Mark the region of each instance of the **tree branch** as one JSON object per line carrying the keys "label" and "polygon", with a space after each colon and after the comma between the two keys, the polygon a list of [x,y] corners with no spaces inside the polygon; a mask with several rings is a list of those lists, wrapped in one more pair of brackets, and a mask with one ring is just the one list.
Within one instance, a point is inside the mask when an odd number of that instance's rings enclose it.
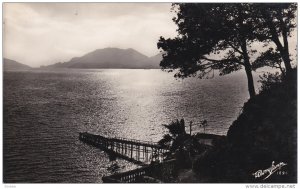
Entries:
{"label": "tree branch", "polygon": [[242,55],[243,53],[237,48],[232,45],[234,44],[229,43],[231,42],[226,41],[227,44],[236,51]]}
{"label": "tree branch", "polygon": [[200,58],[202,59],[216,63],[224,63],[224,61],[230,61],[231,60],[238,63],[242,65],[245,65],[240,61],[239,61],[231,59],[225,59],[221,60],[211,59],[203,56],[203,57]]}

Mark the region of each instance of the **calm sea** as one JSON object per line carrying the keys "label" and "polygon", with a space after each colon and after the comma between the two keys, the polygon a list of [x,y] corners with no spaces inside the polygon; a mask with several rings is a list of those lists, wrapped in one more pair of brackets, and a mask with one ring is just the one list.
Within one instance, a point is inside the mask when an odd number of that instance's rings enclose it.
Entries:
{"label": "calm sea", "polygon": [[[30,183],[39,182],[45,183],[60,182],[72,183],[101,182],[101,177],[111,173],[108,169],[114,162],[110,162],[107,155],[103,152],[80,142],[77,133],[85,131],[112,137],[116,136],[149,141],[158,141],[166,131],[162,125],[169,123],[173,120],[184,118],[187,123],[193,121],[193,133],[204,132],[199,126],[201,120],[207,120],[208,126],[205,131],[207,133],[226,135],[229,125],[235,120],[248,96],[245,74],[241,71],[227,76],[201,80],[194,78],[179,80],[174,79],[172,74],[156,70],[117,70],[77,70],[10,72],[4,72],[3,105],[3,127],[4,143],[3,150],[4,182]],[[122,170],[132,169],[134,165],[118,159],[117,162]]]}

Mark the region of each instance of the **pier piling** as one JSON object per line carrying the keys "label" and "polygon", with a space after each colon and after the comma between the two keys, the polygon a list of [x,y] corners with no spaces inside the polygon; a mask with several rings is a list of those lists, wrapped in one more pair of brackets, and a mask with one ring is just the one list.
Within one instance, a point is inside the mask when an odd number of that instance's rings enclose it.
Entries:
{"label": "pier piling", "polygon": [[83,133],[79,133],[79,139],[84,142],[99,148],[103,150],[125,159],[129,160],[136,163],[149,163],[154,160],[163,160],[163,153],[169,149],[164,148],[156,143],[152,142],[121,138],[116,137],[114,138],[104,137],[100,135],[96,135],[85,132]]}

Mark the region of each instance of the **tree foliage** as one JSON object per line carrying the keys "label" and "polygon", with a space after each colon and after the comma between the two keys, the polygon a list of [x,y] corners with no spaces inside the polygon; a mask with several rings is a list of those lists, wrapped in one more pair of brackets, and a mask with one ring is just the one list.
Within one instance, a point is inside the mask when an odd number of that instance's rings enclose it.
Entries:
{"label": "tree foliage", "polygon": [[[213,75],[214,70],[219,70],[220,75],[224,75],[244,68],[246,72],[250,97],[255,95],[252,72],[251,71],[264,66],[278,66],[281,60],[288,60],[284,52],[288,51],[286,46],[281,52],[276,39],[280,36],[290,35],[290,32],[295,26],[292,21],[294,17],[294,9],[292,4],[285,4],[277,7],[272,4],[228,3],[210,3],[200,4],[178,3],[173,5],[173,9],[176,13],[176,17],[172,18],[178,27],[178,35],[172,39],[167,39],[160,37],[157,47],[163,50],[163,59],[160,64],[162,69],[166,69],[171,72],[177,70],[174,77],[184,78],[192,76],[196,76],[203,78]],[[268,43],[272,40],[277,44],[277,50],[271,49],[259,55],[257,59],[251,62],[251,57],[258,53],[256,49],[250,48],[254,41]],[[269,17],[279,18],[270,21]],[[265,15],[264,11],[270,12]],[[278,19],[282,18],[283,22]],[[279,14],[280,10],[283,14]],[[273,31],[275,26],[275,32]]]}
{"label": "tree foliage", "polygon": [[296,20],[295,20],[297,8],[297,4],[293,3],[269,3],[267,4],[253,4],[254,9],[255,11],[252,16],[255,21],[255,27],[254,34],[259,41],[267,43],[274,42],[276,47],[276,51],[281,57],[284,63],[287,76],[291,74],[291,68],[292,70],[290,55],[288,38],[291,37],[291,33],[296,27]]}
{"label": "tree foliage", "polygon": [[280,53],[279,53],[272,48],[270,48],[264,52],[262,52],[260,56],[252,63],[252,69],[255,70],[259,68],[267,66],[270,67],[280,69],[281,73],[283,74],[285,73],[285,69],[282,66],[282,59]]}

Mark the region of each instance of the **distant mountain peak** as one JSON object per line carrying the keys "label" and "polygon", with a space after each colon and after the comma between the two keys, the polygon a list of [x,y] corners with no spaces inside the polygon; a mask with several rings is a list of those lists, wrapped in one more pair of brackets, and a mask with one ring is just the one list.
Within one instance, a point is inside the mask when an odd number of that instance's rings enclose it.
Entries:
{"label": "distant mountain peak", "polygon": [[155,69],[159,68],[159,62],[160,62],[159,58],[154,59],[150,57],[150,58],[143,54],[132,48],[123,49],[111,47],[101,49],[97,49],[84,55],[80,57],[73,57],[70,61],[59,64],[54,64],[46,67],[55,68],[91,68],[108,69],[112,68],[123,69],[123,68],[128,69]]}
{"label": "distant mountain peak", "polygon": [[135,50],[136,49],[130,48],[125,49],[128,51],[132,51],[139,52]]}
{"label": "distant mountain peak", "polygon": [[22,70],[26,70],[33,69],[30,66],[23,64],[13,60],[7,58],[3,58],[3,70],[6,71]]}

